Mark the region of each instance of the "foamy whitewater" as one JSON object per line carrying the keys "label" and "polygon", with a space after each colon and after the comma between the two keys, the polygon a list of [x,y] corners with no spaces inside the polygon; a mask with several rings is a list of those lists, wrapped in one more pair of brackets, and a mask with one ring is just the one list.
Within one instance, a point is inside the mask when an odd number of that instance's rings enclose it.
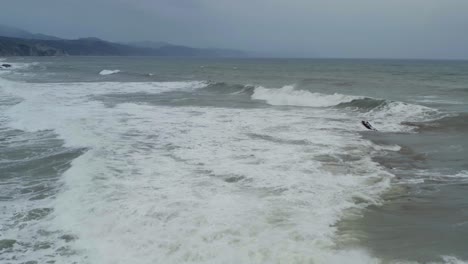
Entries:
{"label": "foamy whitewater", "polygon": [[[369,132],[359,124],[362,119],[377,120],[373,122],[381,132],[414,134],[418,132],[409,122],[426,122],[451,115],[435,108],[394,100],[381,101],[376,97],[335,92],[327,93],[302,89],[296,85],[278,86],[258,85],[237,87],[207,79],[159,81],[149,80],[134,82],[104,80],[77,82],[9,79],[5,72],[0,79],[0,107],[1,143],[3,148],[1,165],[7,173],[2,178],[2,212],[0,216],[0,261],[8,263],[192,263],[413,263],[413,259],[387,258],[363,245],[354,243],[353,234],[343,234],[339,227],[348,219],[358,219],[369,206],[379,207],[385,203],[384,194],[392,190],[397,175],[372,157],[401,152],[402,147],[395,143],[376,142],[362,135]],[[432,260],[433,263],[463,263],[461,256],[448,252]],[[466,178],[466,170],[460,170],[453,178]],[[368,100],[377,106],[364,111]],[[119,72],[104,70],[99,73],[105,75]]]}
{"label": "foamy whitewater", "polygon": [[101,75],[108,75],[115,74],[120,72],[120,70],[103,70],[98,73]]}

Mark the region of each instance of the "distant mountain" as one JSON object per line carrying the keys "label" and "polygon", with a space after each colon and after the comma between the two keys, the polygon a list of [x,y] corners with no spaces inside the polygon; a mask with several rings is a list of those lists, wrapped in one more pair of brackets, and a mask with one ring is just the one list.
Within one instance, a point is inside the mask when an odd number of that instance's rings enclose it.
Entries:
{"label": "distant mountain", "polygon": [[147,48],[158,49],[164,46],[173,45],[171,44],[166,42],[156,41],[158,42],[152,41],[141,41],[137,42],[133,42],[125,43],[128,45],[138,47]]}
{"label": "distant mountain", "polygon": [[183,46],[173,45],[163,45],[158,48],[139,47],[105,41],[97,38],[84,38],[73,40],[66,40],[62,39],[54,40],[15,38],[7,37],[0,37],[0,56],[59,56],[63,55],[94,56],[167,56],[190,57],[244,57],[247,55],[240,51],[233,51],[217,49],[200,49]]}
{"label": "distant mountain", "polygon": [[60,38],[55,37],[42,34],[34,34],[25,30],[17,28],[4,25],[0,25],[0,36],[15,38],[31,39],[48,40],[60,40]]}
{"label": "distant mountain", "polygon": [[157,49],[169,56],[192,56],[225,57],[246,57],[247,55],[245,52],[237,50],[223,49],[214,49],[204,48],[204,49],[189,47],[190,46],[177,45],[165,42],[142,41],[138,42],[131,42],[126,44],[135,47],[146,48]]}
{"label": "distant mountain", "polygon": [[96,56],[129,56],[133,55],[137,56],[152,55],[156,55],[156,51],[151,49],[138,48],[130,46],[104,41],[96,38],[85,38],[74,40],[51,40],[29,39],[16,38],[0,37],[0,56],[56,56],[67,55]]}
{"label": "distant mountain", "polygon": [[95,56],[169,56],[192,57],[244,57],[248,55],[241,51],[234,50],[214,49],[202,49],[179,45],[175,45],[165,42],[161,42],[143,41],[124,44],[111,42],[95,38],[83,38],[74,40],[62,39],[57,37],[40,34],[35,34],[18,28],[2,25],[0,25],[0,56],[57,56],[66,55]]}

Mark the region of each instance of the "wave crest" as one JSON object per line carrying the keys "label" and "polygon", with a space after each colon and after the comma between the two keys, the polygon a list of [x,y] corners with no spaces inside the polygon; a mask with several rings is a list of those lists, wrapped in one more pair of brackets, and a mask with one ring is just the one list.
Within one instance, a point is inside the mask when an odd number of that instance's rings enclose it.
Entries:
{"label": "wave crest", "polygon": [[120,72],[120,70],[107,70],[105,69],[103,70],[98,74],[103,75],[110,75],[115,74]]}
{"label": "wave crest", "polygon": [[380,131],[393,132],[412,132],[414,127],[408,126],[407,122],[423,122],[437,119],[441,117],[441,113],[436,109],[419,105],[396,101],[384,101],[386,102],[362,114],[362,118],[368,120],[373,120],[373,122]]}
{"label": "wave crest", "polygon": [[251,98],[254,100],[262,100],[271,105],[280,106],[330,107],[349,110],[352,116],[362,120],[370,120],[380,131],[393,132],[408,132],[413,130],[414,126],[409,125],[408,122],[426,122],[443,117],[441,113],[436,109],[416,104],[359,96],[346,95],[337,93],[331,94],[325,94],[301,90],[296,90],[294,86],[290,85],[277,89],[270,89],[259,86],[255,88]]}
{"label": "wave crest", "polygon": [[333,94],[324,94],[311,92],[303,90],[296,90],[294,86],[290,85],[286,85],[279,89],[271,89],[265,88],[260,86],[255,88],[252,99],[257,100],[263,100],[272,105],[296,106],[317,107],[328,107],[337,105],[343,103],[352,101],[358,99],[362,99],[362,97],[341,94],[337,93]]}

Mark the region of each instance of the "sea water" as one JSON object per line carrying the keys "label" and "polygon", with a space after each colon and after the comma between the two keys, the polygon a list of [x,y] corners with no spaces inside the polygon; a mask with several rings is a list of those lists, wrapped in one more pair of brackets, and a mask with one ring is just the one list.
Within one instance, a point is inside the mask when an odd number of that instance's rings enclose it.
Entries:
{"label": "sea water", "polygon": [[[1,61],[13,66],[0,72],[0,262],[7,263],[464,263],[468,256],[468,62],[456,61],[247,59],[200,59],[125,57],[51,57],[47,58],[6,58]],[[369,131],[359,123],[368,120],[378,131]]]}

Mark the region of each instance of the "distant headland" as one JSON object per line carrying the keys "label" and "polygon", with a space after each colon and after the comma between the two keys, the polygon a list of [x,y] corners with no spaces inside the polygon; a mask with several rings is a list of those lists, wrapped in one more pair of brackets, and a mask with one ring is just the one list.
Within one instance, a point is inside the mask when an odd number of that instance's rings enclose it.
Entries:
{"label": "distant headland", "polygon": [[42,34],[34,34],[24,30],[0,25],[0,56],[99,56],[154,56],[177,57],[248,57],[247,53],[242,51],[225,49],[197,48],[172,44],[164,42],[155,42],[147,41],[127,43],[119,43],[107,41],[97,38],[83,38],[70,40]]}

